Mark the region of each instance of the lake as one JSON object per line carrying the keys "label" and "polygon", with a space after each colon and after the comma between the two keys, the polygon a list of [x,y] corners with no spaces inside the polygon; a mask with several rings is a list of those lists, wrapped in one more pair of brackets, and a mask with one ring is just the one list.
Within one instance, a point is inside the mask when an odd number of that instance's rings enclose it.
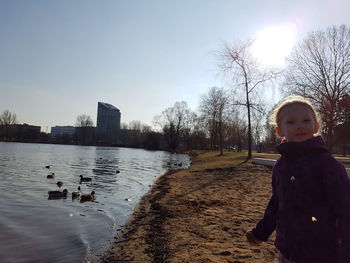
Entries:
{"label": "lake", "polygon": [[[0,254],[1,262],[36,262],[89,262],[99,258],[113,243],[114,237],[122,231],[123,226],[141,197],[148,191],[156,179],[170,168],[180,168],[177,164],[182,163],[181,169],[189,166],[190,160],[187,155],[169,153],[161,151],[149,151],[138,149],[106,147],[12,143],[0,142],[0,209],[1,213],[0,222]],[[77,199],[72,199],[71,194],[79,185],[83,193],[96,192],[96,202],[86,202],[82,203]],[[48,191],[68,189],[68,194],[67,198],[48,200]],[[79,175],[92,178],[92,182],[80,182]],[[47,175],[52,172],[56,174],[54,179],[47,179]],[[60,189],[55,183],[62,180],[63,185]],[[44,167],[50,165],[49,169]]]}

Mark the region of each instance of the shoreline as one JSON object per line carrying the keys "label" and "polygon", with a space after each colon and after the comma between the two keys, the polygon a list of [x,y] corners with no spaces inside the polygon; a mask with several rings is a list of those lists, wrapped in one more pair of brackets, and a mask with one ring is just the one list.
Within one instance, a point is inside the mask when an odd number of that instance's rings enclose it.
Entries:
{"label": "shoreline", "polygon": [[[143,196],[126,223],[121,234],[115,237],[114,244],[98,262],[116,262],[120,261],[137,262],[208,262],[265,263],[273,261],[277,258],[272,236],[269,241],[258,247],[251,247],[245,239],[245,232],[255,225],[262,216],[271,194],[271,169],[265,166],[242,163],[242,156],[231,154],[230,166],[225,165],[215,166],[224,168],[216,168],[198,167],[198,164],[209,163],[206,159],[194,157],[190,168],[179,170],[172,170],[159,177],[151,189]],[[215,154],[216,161],[221,159]]]}

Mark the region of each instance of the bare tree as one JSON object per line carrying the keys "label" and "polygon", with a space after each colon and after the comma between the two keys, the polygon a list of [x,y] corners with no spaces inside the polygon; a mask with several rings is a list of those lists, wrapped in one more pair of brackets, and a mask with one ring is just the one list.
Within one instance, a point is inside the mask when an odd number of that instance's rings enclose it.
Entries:
{"label": "bare tree", "polygon": [[129,128],[130,130],[141,131],[142,122],[141,124],[141,122],[137,120],[134,120],[129,123]]}
{"label": "bare tree", "polygon": [[142,124],[141,127],[141,132],[143,133],[147,133],[152,132],[152,127],[146,124]]}
{"label": "bare tree", "polygon": [[154,123],[161,128],[166,139],[167,143],[169,147],[172,151],[176,151],[180,143],[181,138],[187,135],[191,125],[192,121],[193,113],[188,107],[187,103],[184,101],[176,102],[173,107],[170,107],[163,111],[162,114],[154,117]]}
{"label": "bare tree", "polygon": [[15,124],[17,123],[17,119],[16,114],[12,113],[8,110],[4,110],[6,111],[3,111],[0,117],[0,125],[8,125]]}
{"label": "bare tree", "polygon": [[189,149],[208,149],[208,133],[207,124],[203,116],[199,116],[195,113],[192,114],[191,127],[191,133],[186,143]]}
{"label": "bare tree", "polygon": [[257,152],[261,152],[263,151],[262,146],[263,138],[267,136],[266,135],[267,130],[264,134],[265,128],[263,122],[267,117],[265,111],[254,111],[252,115],[253,122],[252,123],[252,127],[254,138],[254,142],[256,146]]}
{"label": "bare tree", "polygon": [[339,103],[339,107],[338,114],[339,118],[337,124],[335,128],[335,141],[337,144],[341,149],[343,156],[346,156],[346,152],[350,152],[350,140],[349,136],[350,126],[350,94],[347,94],[340,99]]}
{"label": "bare tree", "polygon": [[247,134],[247,122],[240,116],[240,112],[238,111],[233,111],[228,118],[227,138],[229,144],[233,150],[240,151],[243,149],[243,145],[247,145],[247,139],[245,135]]}
{"label": "bare tree", "polygon": [[125,123],[121,123],[121,128],[120,126],[121,130],[125,130],[129,129],[129,125]]}
{"label": "bare tree", "polygon": [[93,122],[92,118],[88,115],[82,114],[77,117],[76,124],[77,127],[91,127],[93,126]]}
{"label": "bare tree", "polygon": [[76,133],[78,140],[79,143],[84,145],[92,143],[94,135],[93,127],[93,123],[92,118],[88,115],[83,114],[78,116],[77,117],[76,124],[77,128],[76,129]]}
{"label": "bare tree", "polygon": [[225,76],[229,76],[235,87],[237,92],[237,97],[233,102],[234,105],[244,106],[247,111],[247,116],[248,130],[247,137],[248,145],[248,154],[247,159],[252,159],[252,138],[251,115],[251,111],[254,109],[259,110],[259,105],[253,103],[252,96],[258,87],[263,87],[267,82],[272,80],[278,76],[278,72],[268,69],[264,69],[251,54],[251,48],[253,41],[247,41],[234,44],[233,45],[225,44],[221,50],[217,52],[217,55],[219,64],[219,68]]}
{"label": "bare tree", "polygon": [[4,137],[6,141],[8,140],[12,133],[14,128],[14,125],[17,124],[17,118],[16,114],[9,111],[10,110],[4,110],[0,116],[0,126],[3,133],[3,137]]}
{"label": "bare tree", "polygon": [[134,120],[129,123],[129,132],[128,130],[129,136],[129,141],[131,145],[135,147],[139,147],[141,143],[141,133],[142,125],[141,121],[137,120]]}
{"label": "bare tree", "polygon": [[350,92],[350,28],[345,25],[329,27],[325,30],[314,31],[308,34],[306,38],[295,48],[288,60],[288,69],[286,73],[286,86],[289,93],[295,93],[309,98],[318,108],[322,116],[323,125],[323,131],[329,148],[332,150],[334,130],[339,118],[338,113],[339,101],[345,94]]}
{"label": "bare tree", "polygon": [[160,135],[153,132],[151,126],[144,124],[138,120],[133,120],[128,124],[122,123],[121,126],[122,127],[119,136],[120,143],[124,146],[131,147],[143,147],[149,149],[159,149],[160,141],[158,142],[157,140]]}
{"label": "bare tree", "polygon": [[223,155],[224,132],[225,124],[225,113],[228,109],[229,105],[229,97],[226,90],[224,88],[212,87],[207,94],[202,96],[200,103],[200,110],[209,130],[211,145],[212,149],[217,143],[217,136],[219,141],[218,143],[220,148],[220,155]]}

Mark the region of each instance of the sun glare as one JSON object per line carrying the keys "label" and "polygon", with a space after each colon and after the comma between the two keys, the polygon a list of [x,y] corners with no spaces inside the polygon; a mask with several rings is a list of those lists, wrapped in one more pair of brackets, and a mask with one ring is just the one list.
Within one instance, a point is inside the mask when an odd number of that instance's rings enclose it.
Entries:
{"label": "sun glare", "polygon": [[280,26],[268,27],[257,33],[255,37],[255,40],[252,46],[252,54],[256,57],[258,61],[265,65],[272,66],[281,66],[284,64],[286,56],[289,55],[293,47],[297,33],[297,27],[293,24],[287,24]]}

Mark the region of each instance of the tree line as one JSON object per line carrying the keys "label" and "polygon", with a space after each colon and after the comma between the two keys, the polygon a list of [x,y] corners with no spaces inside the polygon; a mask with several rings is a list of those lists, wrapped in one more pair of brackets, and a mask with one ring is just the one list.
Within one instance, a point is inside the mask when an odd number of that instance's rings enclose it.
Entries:
{"label": "tree line", "polygon": [[[262,95],[267,88],[275,87],[278,82],[278,87],[283,95],[298,94],[310,99],[316,106],[321,116],[322,122],[322,133],[330,150],[347,155],[350,151],[350,29],[348,25],[332,26],[325,29],[309,32],[306,37],[297,44],[288,58],[284,69],[275,69],[263,67],[251,53],[253,40],[239,41],[232,43],[224,43],[215,53],[219,72],[227,82],[227,87],[210,87],[207,92],[200,97],[199,106],[196,111],[190,109],[185,101],[176,102],[154,117],[153,122],[156,130],[138,121],[133,121],[129,124],[122,124],[119,134],[119,146],[137,147],[175,151],[194,149],[216,149],[223,155],[223,149],[235,150],[248,149],[247,159],[251,158],[253,149],[260,151],[274,151],[278,139],[267,121],[267,116],[274,105],[269,105]],[[76,124],[79,128],[76,135],[78,144],[93,144],[93,123],[91,117],[84,115],[79,115]],[[16,115],[8,111],[4,111],[0,118],[0,138],[9,133],[12,125],[16,122]]]}
{"label": "tree line", "polygon": [[251,159],[253,147],[258,151],[274,149],[277,141],[274,131],[267,121],[267,117],[272,108],[261,101],[264,88],[270,87],[278,80],[283,95],[295,94],[304,96],[314,103],[321,116],[322,122],[322,133],[330,150],[340,152],[344,155],[350,152],[350,28],[346,25],[332,26],[325,29],[309,32],[305,38],[295,46],[291,54],[287,59],[286,68],[277,70],[261,66],[251,53],[251,48],[254,41],[238,41],[232,44],[225,43],[216,53],[219,71],[227,78],[230,88],[213,87],[201,98],[198,114],[189,111],[185,102],[178,102],[156,117],[156,122],[161,127],[163,134],[167,139],[168,147],[173,150],[184,145],[188,148],[195,147],[200,147],[204,144],[212,149],[219,149],[221,155],[223,148],[235,147],[239,149],[246,148],[248,152],[247,158]]}

